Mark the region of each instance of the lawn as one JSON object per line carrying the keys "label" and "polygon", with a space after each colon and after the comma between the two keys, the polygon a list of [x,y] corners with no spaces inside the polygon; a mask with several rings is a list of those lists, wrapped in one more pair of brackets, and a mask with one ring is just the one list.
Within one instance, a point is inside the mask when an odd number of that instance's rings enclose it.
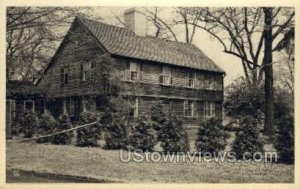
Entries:
{"label": "lawn", "polygon": [[7,142],[7,161],[7,170],[18,169],[26,171],[33,171],[39,173],[43,173],[81,177],[118,182],[155,182],[164,183],[168,182],[185,183],[292,183],[294,180],[294,166],[282,164],[244,163],[207,163],[203,162],[183,163],[177,163],[173,162],[165,163],[161,162],[157,163],[149,163],[145,162],[139,163],[134,162],[124,163],[119,160],[119,151],[115,150],[105,150],[98,147],[90,148],[81,148],[70,145],[66,146],[61,146],[46,144],[27,143],[22,143],[11,140]]}

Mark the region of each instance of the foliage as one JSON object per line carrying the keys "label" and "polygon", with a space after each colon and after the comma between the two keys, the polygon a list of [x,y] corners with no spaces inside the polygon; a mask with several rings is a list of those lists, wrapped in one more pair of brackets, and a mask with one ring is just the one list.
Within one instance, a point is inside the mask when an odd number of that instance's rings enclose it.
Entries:
{"label": "foliage", "polygon": [[92,122],[96,122],[96,124],[86,127],[82,128],[77,130],[76,145],[81,147],[92,146],[97,146],[97,139],[98,141],[101,137],[101,125],[99,124],[99,120],[101,116],[99,113],[95,112],[94,112],[85,111],[81,113],[78,123],[78,125],[82,125],[92,123]]}
{"label": "foliage", "polygon": [[[47,112],[43,114],[40,119],[37,131],[37,135],[39,136],[43,136],[48,135],[54,133],[55,128],[58,126],[58,123],[54,117],[48,112]],[[53,138],[54,137],[44,137],[46,138],[41,138],[36,140],[37,143],[45,143],[52,142]]]}
{"label": "foliage", "polygon": [[294,163],[294,116],[291,114],[288,114],[281,118],[283,119],[278,120],[276,124],[277,128],[277,133],[275,136],[275,141],[274,145],[276,149],[279,154],[280,160],[286,163]]}
{"label": "foliage", "polygon": [[187,134],[183,127],[183,121],[178,118],[170,118],[172,119],[166,121],[162,126],[160,129],[160,135],[161,147],[163,148],[164,152],[187,152],[189,149],[189,144]]}
{"label": "foliage", "polygon": [[64,36],[65,32],[76,15],[81,14],[89,15],[89,8],[69,7],[8,7],[6,13],[7,13],[6,22],[6,44],[7,71],[7,79],[17,79],[33,81],[39,78],[42,71],[49,61],[55,50]]}
{"label": "foliage", "polygon": [[[69,129],[73,126],[72,125],[69,116],[65,114],[64,114],[59,117],[57,126],[54,130],[54,132],[58,132]],[[55,144],[70,144],[73,136],[74,136],[73,132],[71,131],[72,132],[63,133],[58,135],[54,135],[53,138],[52,143]]]}
{"label": "foliage", "polygon": [[250,158],[254,157],[252,155],[256,152],[263,152],[263,143],[259,138],[259,132],[258,123],[257,119],[247,116],[242,119],[240,124],[241,126],[240,131],[236,132],[236,137],[233,143],[232,150],[232,151],[236,153],[236,157],[239,159],[243,158],[244,153],[250,153],[249,155],[245,154],[245,157]]}
{"label": "foliage", "polygon": [[226,140],[228,139],[229,135],[225,130],[220,119],[216,118],[212,118],[200,124],[200,125],[198,129],[197,136],[195,143],[197,150],[199,150],[203,152],[208,152],[212,153],[222,151],[225,149],[227,143]]}
{"label": "foliage", "polygon": [[127,148],[128,140],[128,126],[126,118],[117,114],[112,113],[110,119],[112,120],[106,124],[108,125],[105,125],[106,135],[105,134],[106,148],[109,149],[125,149]]}
{"label": "foliage", "polygon": [[[226,115],[234,119],[239,119],[245,116],[250,116],[258,119],[259,123],[263,122],[265,109],[264,111],[265,102],[263,86],[262,84],[255,86],[248,85],[246,81],[242,78],[238,78],[228,86],[225,90],[226,94],[224,103],[225,111]],[[289,93],[278,86],[276,86],[275,91],[275,121],[279,119],[284,115],[292,111],[293,111],[293,105],[290,99],[294,97]]]}
{"label": "foliage", "polygon": [[152,151],[154,146],[155,146],[157,136],[155,135],[157,134],[153,127],[153,121],[148,117],[147,116],[139,118],[133,130],[133,132],[131,136],[129,141],[131,146],[135,149],[138,149],[144,151]]}
{"label": "foliage", "polygon": [[32,111],[26,110],[24,110],[19,118],[16,119],[16,129],[17,134],[23,134],[25,138],[29,138],[33,136],[35,133],[38,126],[38,117],[36,113]]}
{"label": "foliage", "polygon": [[158,139],[159,140],[161,141],[163,139],[164,135],[162,129],[164,128],[168,121],[168,118],[166,114],[163,110],[163,107],[160,101],[157,102],[159,103],[154,104],[151,108],[151,113],[150,111],[151,117],[152,122],[153,120],[153,126],[156,131],[157,131]]}

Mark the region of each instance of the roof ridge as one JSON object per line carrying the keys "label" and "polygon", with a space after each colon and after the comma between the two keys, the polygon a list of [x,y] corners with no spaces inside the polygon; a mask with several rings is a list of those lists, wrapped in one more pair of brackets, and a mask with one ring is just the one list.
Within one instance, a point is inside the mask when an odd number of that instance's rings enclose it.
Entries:
{"label": "roof ridge", "polygon": [[137,36],[139,36],[134,33],[134,32],[127,28],[116,25],[105,23],[100,21],[87,18],[86,18],[82,16],[76,16],[76,18],[78,18],[80,20],[85,20],[98,23],[99,24],[105,25],[111,27],[113,27],[125,30],[132,33]]}
{"label": "roof ridge", "polygon": [[190,43],[188,43],[180,41],[174,41],[169,39],[161,38],[156,37],[151,35],[141,36],[136,34],[132,31],[129,29],[125,27],[123,27],[116,25],[110,24],[96,20],[91,19],[80,16],[76,16],[80,19],[86,20],[94,22],[108,26],[118,28],[123,29],[134,34],[136,37],[143,38],[152,38],[158,40],[163,40],[169,42],[177,43],[189,46],[193,46],[197,47],[194,44]]}

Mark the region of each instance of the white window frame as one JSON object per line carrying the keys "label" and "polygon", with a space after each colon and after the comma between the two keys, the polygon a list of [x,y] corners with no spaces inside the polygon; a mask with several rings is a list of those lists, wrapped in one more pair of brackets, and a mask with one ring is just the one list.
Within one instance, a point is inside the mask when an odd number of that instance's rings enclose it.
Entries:
{"label": "white window frame", "polygon": [[[142,74],[141,67],[142,67],[141,63],[133,62],[128,62],[129,66],[129,69],[126,68],[125,71],[125,80],[128,81],[133,82],[137,82],[142,81]],[[134,76],[133,78],[133,74],[136,74],[135,78]],[[134,78],[136,79],[133,79]]]}
{"label": "white window frame", "polygon": [[172,68],[168,66],[162,66],[162,73],[160,75],[159,82],[160,84],[168,86],[172,84]]}
{"label": "white window frame", "polygon": [[213,101],[204,101],[203,111],[204,115],[204,117],[214,117],[215,115],[215,102]]}
{"label": "white window frame", "polygon": [[34,100],[24,100],[24,105],[23,103],[24,107],[24,110],[29,110],[27,109],[26,108],[26,104],[27,102],[31,102],[33,105],[32,106],[32,110],[30,110],[34,112],[35,110],[35,105]]}
{"label": "white window frame", "polygon": [[[195,101],[191,100],[185,100],[183,104],[184,108],[183,106],[184,112],[184,117],[195,117]],[[188,115],[187,116],[187,112],[188,110],[190,114]]]}
{"label": "white window frame", "polygon": [[69,104],[69,116],[74,116],[75,114],[75,102],[73,98],[71,98],[68,100]]}
{"label": "white window frame", "polygon": [[[89,62],[82,64],[82,72],[81,81],[94,81],[95,79],[95,75],[92,65],[92,61],[89,61]],[[88,76],[90,77],[87,77]]]}

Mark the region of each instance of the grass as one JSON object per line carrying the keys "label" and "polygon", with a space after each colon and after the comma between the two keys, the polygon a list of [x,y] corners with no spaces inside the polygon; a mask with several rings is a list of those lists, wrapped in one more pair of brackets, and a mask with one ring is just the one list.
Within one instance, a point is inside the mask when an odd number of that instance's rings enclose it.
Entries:
{"label": "grass", "polygon": [[153,182],[166,183],[170,182],[183,183],[290,183],[294,182],[294,166],[290,165],[270,163],[266,164],[260,163],[218,163],[207,163],[203,162],[183,163],[168,162],[150,163],[145,162],[139,163],[134,162],[124,163],[119,160],[119,151],[115,150],[104,150],[98,147],[90,148],[81,148],[69,145],[64,146],[30,143],[21,143],[11,140],[7,142],[7,153],[6,160],[8,169],[18,169],[26,171],[33,171],[39,173],[44,173],[60,175],[67,175],[79,177],[84,177],[101,180],[106,180],[118,182],[133,182],[137,183],[146,182]]}

